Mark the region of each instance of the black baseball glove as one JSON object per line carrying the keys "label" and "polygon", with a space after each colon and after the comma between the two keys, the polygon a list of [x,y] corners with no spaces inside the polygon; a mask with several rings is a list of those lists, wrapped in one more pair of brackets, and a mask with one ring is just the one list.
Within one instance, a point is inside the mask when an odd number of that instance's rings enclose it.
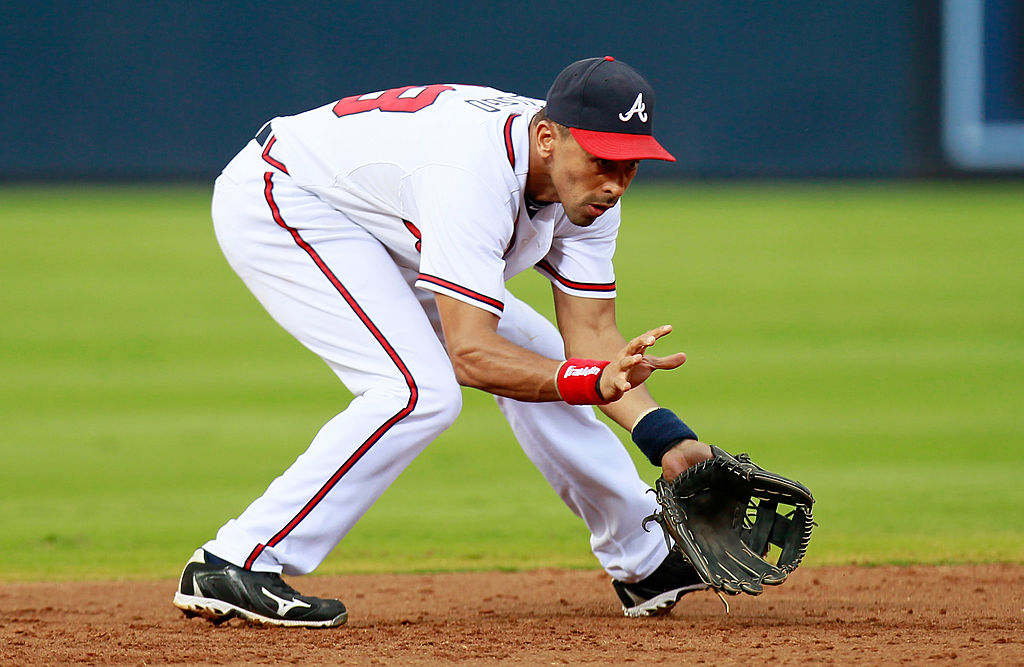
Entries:
{"label": "black baseball glove", "polygon": [[[811,536],[813,495],[804,485],[758,467],[745,453],[735,457],[712,445],[713,457],[691,467],[669,483],[662,477],[657,480],[655,492],[662,509],[644,520],[644,527],[650,521],[657,521],[664,530],[669,547],[677,549],[696,569],[703,580],[716,591],[730,595],[745,593],[757,595],[763,592],[765,585],[781,585],[803,559]],[[779,505],[793,507],[784,515],[779,512]]]}

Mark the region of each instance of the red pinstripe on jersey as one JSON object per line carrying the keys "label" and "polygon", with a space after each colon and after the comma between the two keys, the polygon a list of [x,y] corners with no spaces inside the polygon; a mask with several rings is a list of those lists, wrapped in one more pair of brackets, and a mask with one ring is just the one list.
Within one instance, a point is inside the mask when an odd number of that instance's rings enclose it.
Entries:
{"label": "red pinstripe on jersey", "polygon": [[413,411],[418,399],[418,388],[408,368],[388,341],[313,247],[304,240],[298,231],[285,222],[273,195],[273,172],[266,172],[264,176],[264,195],[276,223],[291,235],[295,243],[308,255],[382,347],[402,375],[409,389],[409,399],[406,405],[374,431],[332,475],[307,503],[283,528],[264,544],[258,544],[245,561],[244,568],[251,568],[265,548],[277,545],[296,527],[337,484],[342,478],[390,428]]}
{"label": "red pinstripe on jersey", "polygon": [[504,137],[507,156],[510,164],[514,170],[516,159],[511,130],[512,130],[513,121],[521,115],[516,113],[509,116],[504,125]]}
{"label": "red pinstripe on jersey", "polygon": [[263,160],[286,174],[289,173],[284,164],[269,155],[272,147],[276,142],[276,136],[271,136],[262,153]]}
{"label": "red pinstripe on jersey", "polygon": [[[505,123],[503,132],[507,156],[510,164],[514,170],[516,159],[512,135],[512,129],[513,121],[522,114],[513,113],[509,116]],[[502,256],[508,255],[514,246],[518,229],[518,216],[513,222],[513,231],[506,247]]]}
{"label": "red pinstripe on jersey", "polygon": [[548,274],[560,284],[568,288],[581,291],[604,292],[612,292],[616,290],[616,286],[614,282],[608,283],[588,283],[573,281],[557,273],[552,265],[546,260],[542,260],[536,264],[536,267]]}
{"label": "red pinstripe on jersey", "polygon": [[416,241],[414,246],[417,252],[421,252],[422,240],[422,234],[416,225],[410,221],[402,219],[402,221],[407,229],[414,237]]}

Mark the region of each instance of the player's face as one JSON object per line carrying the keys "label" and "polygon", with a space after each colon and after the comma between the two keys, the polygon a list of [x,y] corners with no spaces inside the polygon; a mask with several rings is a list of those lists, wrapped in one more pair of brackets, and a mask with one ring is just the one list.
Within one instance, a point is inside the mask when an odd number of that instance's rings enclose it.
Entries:
{"label": "player's face", "polygon": [[555,139],[548,167],[552,185],[570,221],[579,226],[589,226],[602,214],[617,203],[636,175],[639,164],[639,160],[609,160],[598,158],[585,151],[569,133]]}

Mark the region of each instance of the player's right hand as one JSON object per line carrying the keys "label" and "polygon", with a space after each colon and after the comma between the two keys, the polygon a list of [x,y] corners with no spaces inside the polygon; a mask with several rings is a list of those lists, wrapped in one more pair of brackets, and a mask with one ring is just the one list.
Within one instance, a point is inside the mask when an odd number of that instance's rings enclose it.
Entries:
{"label": "player's right hand", "polygon": [[651,356],[644,353],[659,339],[672,331],[671,325],[663,325],[638,336],[628,342],[618,355],[604,370],[601,377],[600,387],[602,396],[609,401],[618,400],[629,390],[644,383],[656,369],[669,370],[677,368],[686,361],[686,353],[677,353],[664,357]]}

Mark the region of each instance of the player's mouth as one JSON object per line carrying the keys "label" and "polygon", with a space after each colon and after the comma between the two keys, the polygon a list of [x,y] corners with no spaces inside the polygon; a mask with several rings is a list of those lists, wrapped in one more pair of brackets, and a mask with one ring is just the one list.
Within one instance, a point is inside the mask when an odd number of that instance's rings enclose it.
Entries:
{"label": "player's mouth", "polygon": [[610,205],[601,204],[597,203],[586,204],[588,212],[595,217],[597,217],[601,215],[609,209],[613,207],[614,204]]}

